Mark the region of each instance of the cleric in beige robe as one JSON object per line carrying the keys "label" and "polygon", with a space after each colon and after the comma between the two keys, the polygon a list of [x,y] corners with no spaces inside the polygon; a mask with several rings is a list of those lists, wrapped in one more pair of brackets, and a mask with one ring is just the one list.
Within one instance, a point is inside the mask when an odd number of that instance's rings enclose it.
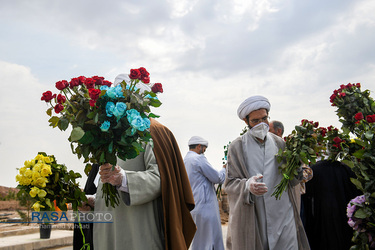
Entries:
{"label": "cleric in beige robe", "polygon": [[[190,245],[196,231],[196,226],[190,213],[195,208],[194,199],[185,167],[177,142],[172,132],[166,127],[154,119],[150,119],[151,124],[150,131],[153,142],[153,147],[149,144],[145,146],[145,151],[140,153],[136,158],[123,161],[119,159],[113,171],[111,165],[105,164],[100,167],[99,175],[101,180],[97,189],[95,204],[95,212],[102,213],[110,212],[113,216],[113,223],[96,223],[94,229],[94,249],[106,249],[110,250],[117,249],[142,250],[142,249],[187,250]],[[120,195],[120,204],[114,208],[110,206],[106,207],[101,189],[103,183],[109,183],[115,186]],[[120,74],[115,79],[115,85],[123,81],[129,81],[128,75]],[[142,91],[151,89],[148,85],[139,82],[136,86]]]}
{"label": "cleric in beige robe", "polygon": [[244,250],[248,249],[265,250],[287,250],[310,249],[299,215],[291,187],[277,200],[271,195],[276,185],[281,181],[282,177],[278,169],[279,165],[275,157],[279,149],[285,147],[285,142],[277,136],[268,132],[268,113],[270,109],[270,102],[262,96],[254,96],[245,100],[238,109],[238,116],[247,123],[250,129],[243,135],[232,142],[229,147],[228,154],[227,176],[224,184],[228,197],[230,210],[227,240],[227,250]]}

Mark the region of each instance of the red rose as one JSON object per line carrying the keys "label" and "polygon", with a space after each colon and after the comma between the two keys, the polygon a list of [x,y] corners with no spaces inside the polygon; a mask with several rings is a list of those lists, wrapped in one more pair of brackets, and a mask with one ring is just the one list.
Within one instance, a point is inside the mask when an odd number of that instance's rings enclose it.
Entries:
{"label": "red rose", "polygon": [[336,137],[332,140],[337,144],[340,144],[343,140],[338,137]]}
{"label": "red rose", "polygon": [[345,97],[346,95],[346,93],[343,93],[343,92],[338,95],[341,97]]}
{"label": "red rose", "polygon": [[89,89],[94,88],[95,86],[95,82],[93,78],[86,78],[84,83],[88,90]]}
{"label": "red rose", "polygon": [[61,104],[65,103],[66,99],[67,98],[63,95],[59,94],[57,97],[57,101],[60,105]]}
{"label": "red rose", "polygon": [[139,68],[139,72],[140,72],[142,77],[148,77],[150,75],[148,71],[143,67],[141,67]]}
{"label": "red rose", "polygon": [[319,122],[316,122],[312,125],[316,128],[318,128],[319,124]]}
{"label": "red rose", "polygon": [[69,86],[69,83],[65,80],[60,81],[56,82],[56,83],[55,85],[58,90],[62,90]]}
{"label": "red rose", "polygon": [[361,84],[360,83],[356,83],[355,87],[356,86],[358,88],[362,87],[361,86]]}
{"label": "red rose", "polygon": [[132,79],[139,79],[141,76],[141,74],[139,70],[137,69],[131,69],[130,71],[129,78]]}
{"label": "red rose", "polygon": [[147,76],[142,76],[140,79],[143,83],[148,84],[150,82],[150,78]]}
{"label": "red rose", "polygon": [[92,107],[94,107],[97,100],[92,99],[90,100],[89,101],[89,105]]}
{"label": "red rose", "polygon": [[109,87],[113,84],[109,81],[105,80],[103,81],[103,85],[105,85]]}
{"label": "red rose", "polygon": [[54,108],[54,109],[57,114],[61,112],[64,108],[65,107],[61,104],[57,104]]}
{"label": "red rose", "polygon": [[90,89],[89,90],[89,95],[91,99],[96,100],[98,99],[101,92],[101,90],[99,89],[92,88]]}
{"label": "red rose", "polygon": [[152,87],[152,89],[151,87],[152,92],[157,93],[163,93],[163,91],[162,84],[160,83],[155,83]]}
{"label": "red rose", "polygon": [[366,117],[366,121],[369,123],[375,123],[375,114],[371,115],[367,115]]}
{"label": "red rose", "polygon": [[49,102],[50,101],[57,96],[55,95],[57,94],[52,94],[52,93],[51,91],[47,91],[43,93],[41,98],[42,102],[44,100],[45,102]]}
{"label": "red rose", "polygon": [[81,85],[80,84],[79,78],[72,78],[69,84],[69,86],[72,90],[74,87]]}
{"label": "red rose", "polygon": [[362,113],[360,112],[356,114],[354,118],[358,121],[364,119],[364,117]]}
{"label": "red rose", "polygon": [[103,85],[104,77],[94,76],[92,77],[93,81],[94,79],[95,85]]}

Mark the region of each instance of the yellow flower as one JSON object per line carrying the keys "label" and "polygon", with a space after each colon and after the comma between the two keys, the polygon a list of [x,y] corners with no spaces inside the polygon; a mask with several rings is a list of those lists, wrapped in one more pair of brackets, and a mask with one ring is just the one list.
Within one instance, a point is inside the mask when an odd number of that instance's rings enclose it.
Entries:
{"label": "yellow flower", "polygon": [[41,189],[40,189],[38,193],[38,197],[43,198],[47,195],[47,192],[45,190]]}
{"label": "yellow flower", "polygon": [[34,165],[33,170],[35,172],[40,172],[41,169],[44,163],[39,161],[38,162],[38,163]]}
{"label": "yellow flower", "polygon": [[34,160],[39,161],[43,161],[44,157],[42,154],[38,154],[34,159]]}
{"label": "yellow flower", "polygon": [[39,212],[40,210],[40,208],[45,208],[45,206],[41,205],[39,201],[37,201],[37,202],[33,204],[32,208],[36,211]]}
{"label": "yellow flower", "polygon": [[18,174],[17,176],[16,174],[16,181],[20,183],[22,186],[23,184],[21,183],[22,181],[23,176],[22,176]]}
{"label": "yellow flower", "polygon": [[44,164],[43,165],[41,169],[40,174],[42,177],[45,177],[51,174],[52,174],[51,167],[50,165]]}
{"label": "yellow flower", "polygon": [[24,174],[27,169],[26,167],[23,167],[19,169],[19,173],[22,175],[24,175]]}
{"label": "yellow flower", "polygon": [[31,197],[33,197],[34,198],[37,194],[38,196],[39,190],[39,188],[37,187],[32,187],[29,193]]}
{"label": "yellow flower", "polygon": [[46,187],[46,183],[48,182],[48,179],[44,177],[39,177],[38,179],[34,181],[34,185],[35,185],[42,188]]}
{"label": "yellow flower", "polygon": [[39,178],[41,177],[39,172],[35,171],[33,171],[32,176],[33,181],[35,181]]}
{"label": "yellow flower", "polygon": [[51,158],[47,156],[43,158],[44,162],[47,163],[51,163],[52,162],[52,158]]}
{"label": "yellow flower", "polygon": [[24,175],[26,178],[30,178],[31,179],[33,174],[32,170],[28,169],[27,169],[24,174]]}
{"label": "yellow flower", "polygon": [[33,166],[35,161],[33,160],[29,161],[25,161],[24,163],[24,167],[29,168]]}
{"label": "yellow flower", "polygon": [[19,184],[23,185],[27,185],[26,186],[31,184],[31,181],[33,181],[29,178],[27,178],[23,176],[22,179],[22,183]]}

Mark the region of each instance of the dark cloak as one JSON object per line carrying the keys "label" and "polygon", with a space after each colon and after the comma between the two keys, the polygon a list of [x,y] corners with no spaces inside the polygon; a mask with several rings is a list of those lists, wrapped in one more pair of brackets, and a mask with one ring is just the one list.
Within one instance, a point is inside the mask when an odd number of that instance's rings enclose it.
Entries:
{"label": "dark cloak", "polygon": [[353,230],[347,223],[348,219],[346,215],[346,208],[350,200],[361,194],[359,190],[354,185],[349,178],[356,178],[354,174],[349,167],[340,162],[328,160],[318,162],[311,167],[313,171],[313,178],[306,183],[306,194],[302,195],[302,199],[305,211],[305,220],[306,218],[305,230],[312,250],[348,250],[352,245],[351,240],[353,236]]}
{"label": "dark cloak", "polygon": [[[84,192],[88,195],[92,195],[95,194],[97,189],[95,183],[94,185],[94,181],[99,169],[99,165],[97,164],[93,164],[92,167],[91,171],[90,171],[84,188]],[[81,223],[82,227],[82,231],[85,237],[85,242],[90,244],[90,250],[94,250],[93,241],[93,223]],[[82,248],[83,244],[83,237],[79,227],[79,223],[74,223],[73,238],[73,249],[77,249],[78,250]]]}

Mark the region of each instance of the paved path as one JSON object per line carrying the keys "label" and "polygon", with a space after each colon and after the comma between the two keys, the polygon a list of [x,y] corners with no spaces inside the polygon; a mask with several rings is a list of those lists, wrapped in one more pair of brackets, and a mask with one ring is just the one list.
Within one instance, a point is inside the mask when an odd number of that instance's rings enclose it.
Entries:
{"label": "paved path", "polygon": [[[73,231],[69,230],[53,229],[51,232],[51,239],[40,239],[40,235],[37,230],[31,231],[25,231],[19,230],[9,233],[3,233],[0,237],[0,250],[13,250],[38,249],[61,250],[73,250]],[[226,238],[227,229],[227,225],[223,225],[222,228],[224,243]]]}

